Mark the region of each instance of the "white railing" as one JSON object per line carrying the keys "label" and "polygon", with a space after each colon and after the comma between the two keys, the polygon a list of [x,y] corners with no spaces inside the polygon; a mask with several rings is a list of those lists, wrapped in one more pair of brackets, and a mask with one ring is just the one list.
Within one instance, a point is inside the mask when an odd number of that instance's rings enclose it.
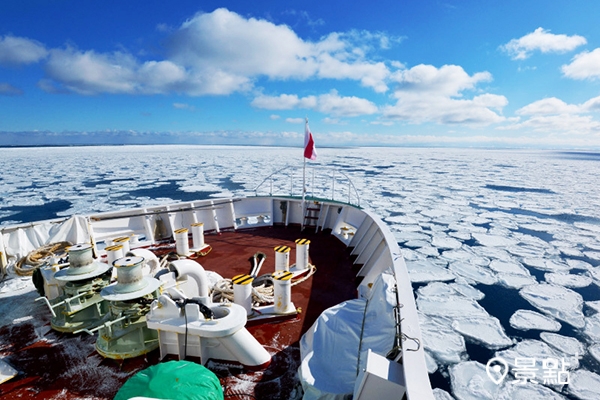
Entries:
{"label": "white railing", "polygon": [[315,167],[307,168],[304,177],[302,168],[291,166],[287,166],[274,172],[265,178],[254,190],[256,196],[268,195],[271,196],[276,195],[296,197],[302,197],[303,189],[307,199],[319,199],[343,202],[360,207],[360,197],[356,188],[348,176],[343,172],[330,167]]}

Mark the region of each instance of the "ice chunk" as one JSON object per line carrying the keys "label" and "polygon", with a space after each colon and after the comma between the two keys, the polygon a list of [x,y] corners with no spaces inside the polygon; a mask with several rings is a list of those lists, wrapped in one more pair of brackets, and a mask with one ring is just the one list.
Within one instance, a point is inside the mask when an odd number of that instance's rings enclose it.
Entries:
{"label": "ice chunk", "polygon": [[600,312],[589,317],[585,317],[585,325],[583,331],[584,335],[592,342],[600,342]]}
{"label": "ice chunk", "polygon": [[499,273],[506,273],[522,275],[529,276],[530,274],[529,270],[521,265],[520,263],[513,261],[512,262],[497,260],[492,260],[489,266],[489,268]]}
{"label": "ice chunk", "polygon": [[586,301],[585,304],[587,306],[597,313],[600,312],[600,300],[596,300],[598,301]]}
{"label": "ice chunk", "polygon": [[465,355],[466,349],[464,338],[460,334],[456,332],[442,319],[429,317],[419,313],[420,324],[424,347],[434,357],[436,361],[442,364],[450,364],[460,362]]}
{"label": "ice chunk", "polygon": [[577,328],[583,328],[585,324],[584,317],[582,311],[583,303],[583,299],[581,295],[569,289],[559,286],[551,284],[536,284],[523,287],[519,292],[522,297],[535,307],[559,320],[566,322]]}
{"label": "ice chunk", "polygon": [[568,393],[578,399],[585,400],[596,400],[600,398],[600,377],[598,374],[582,369],[570,373],[570,380],[567,389]]}
{"label": "ice chunk", "polygon": [[543,276],[547,282],[561,286],[569,287],[574,288],[580,288],[589,286],[592,282],[592,280],[589,276],[583,275],[572,274],[558,273],[547,273]]}
{"label": "ice chunk", "polygon": [[434,396],[435,400],[454,400],[454,397],[453,397],[447,392],[439,388],[434,388],[433,391]]}
{"label": "ice chunk", "polygon": [[501,386],[496,384],[491,380],[486,371],[486,366],[476,361],[467,361],[455,365],[449,368],[452,391],[455,397],[462,400],[476,400],[495,399],[500,390]]}
{"label": "ice chunk", "polygon": [[429,245],[418,248],[418,249],[415,250],[416,252],[424,255],[429,257],[430,256],[437,257],[439,254],[438,249],[434,247]]}
{"label": "ice chunk", "polygon": [[432,239],[432,245],[438,248],[438,249],[445,250],[458,249],[462,246],[461,242],[453,238],[446,236],[434,235]]}
{"label": "ice chunk", "polygon": [[486,317],[489,315],[486,310],[475,301],[471,299],[458,295],[450,296],[445,295],[425,296],[419,295],[416,301],[418,309],[427,315],[455,318],[461,317],[467,315],[475,317],[476,316]]}
{"label": "ice chunk", "polygon": [[428,352],[430,351],[425,350],[424,352],[426,364],[426,367],[429,374],[433,374],[437,371],[438,367],[437,363],[433,356]]}
{"label": "ice chunk", "polygon": [[448,269],[437,266],[427,259],[420,259],[422,260],[406,261],[406,264],[409,275],[412,282],[421,282],[444,281],[450,281],[455,279],[455,275],[450,271]]}
{"label": "ice chunk", "polygon": [[490,285],[494,284],[497,280],[495,274],[488,269],[471,263],[461,262],[452,262],[449,266],[449,270],[458,275],[463,277],[469,281],[473,281],[479,283]]}
{"label": "ice chunk", "polygon": [[487,234],[475,232],[472,235],[475,240],[480,244],[487,247],[504,247],[513,245],[517,244],[515,240],[504,236]]}
{"label": "ice chunk", "polygon": [[554,260],[548,260],[540,258],[533,258],[529,257],[523,259],[523,263],[528,266],[535,268],[539,270],[551,272],[568,272],[572,268],[568,264]]}
{"label": "ice chunk", "polygon": [[567,355],[576,356],[584,354],[585,348],[583,344],[573,337],[569,337],[561,335],[554,333],[545,332],[541,332],[540,335],[541,339],[555,349]]}
{"label": "ice chunk", "polygon": [[427,285],[422,287],[417,290],[417,294],[421,297],[427,297],[444,296],[442,297],[451,296],[456,296],[458,293],[453,287],[448,284],[439,282],[432,282]]}
{"label": "ice chunk", "polygon": [[466,297],[478,301],[484,298],[485,294],[467,283],[459,283],[455,282],[448,285],[451,287],[457,292]]}
{"label": "ice chunk", "polygon": [[600,344],[594,344],[588,348],[588,350],[590,354],[596,361],[600,363]]}
{"label": "ice chunk", "polygon": [[509,380],[511,381],[505,381],[500,391],[496,400],[535,400],[539,399],[548,400],[560,400],[567,398],[551,389],[541,385],[535,384],[520,384],[519,381]]}
{"label": "ice chunk", "polygon": [[577,357],[571,356],[567,356],[557,351],[542,341],[538,340],[525,339],[513,347],[508,349],[496,352],[496,356],[503,358],[509,365],[512,373],[516,365],[516,360],[520,358],[534,358],[536,366],[535,369],[536,376],[535,380],[540,383],[544,382],[544,376],[543,361],[550,358],[564,362],[564,366],[567,371],[579,368],[579,361]]}
{"label": "ice chunk", "polygon": [[452,328],[466,337],[479,344],[483,344],[487,348],[496,350],[509,346],[513,344],[510,338],[506,335],[502,326],[497,318],[493,317],[476,317],[472,318],[468,317],[463,317],[452,322]]}
{"label": "ice chunk", "polygon": [[410,240],[403,244],[407,247],[409,248],[416,249],[430,246],[430,244],[428,241],[422,240]]}
{"label": "ice chunk", "polygon": [[520,289],[525,286],[531,285],[537,283],[536,279],[532,276],[518,275],[502,273],[497,274],[498,283],[502,286],[515,289]]}
{"label": "ice chunk", "polygon": [[526,310],[517,310],[510,318],[509,323],[514,329],[523,330],[530,330],[532,329],[550,331],[559,331],[562,326],[558,321],[534,311]]}

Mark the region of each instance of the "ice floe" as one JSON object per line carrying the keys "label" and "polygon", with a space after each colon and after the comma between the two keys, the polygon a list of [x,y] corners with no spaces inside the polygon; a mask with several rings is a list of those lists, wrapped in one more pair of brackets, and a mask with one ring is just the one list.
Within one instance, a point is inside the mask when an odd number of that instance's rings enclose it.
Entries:
{"label": "ice floe", "polygon": [[488,269],[472,263],[458,261],[456,262],[451,262],[449,265],[449,270],[455,274],[464,278],[471,282],[480,283],[487,285],[491,285],[496,283],[497,279],[494,273]]}
{"label": "ice floe", "polygon": [[584,316],[582,311],[583,303],[583,299],[580,294],[564,287],[551,284],[542,283],[523,287],[519,292],[522,297],[535,307],[541,311],[552,316],[557,319],[568,323],[577,328],[581,328],[585,325]]}
{"label": "ice floe", "polygon": [[522,275],[529,276],[530,274],[529,270],[521,265],[519,262],[513,261],[512,262],[495,259],[490,262],[489,268],[499,273],[504,273]]}
{"label": "ice floe", "polygon": [[480,244],[487,247],[503,247],[510,246],[516,244],[516,240],[506,237],[506,236],[485,234],[483,233],[473,233],[472,235],[475,240]]}
{"label": "ice floe", "polygon": [[510,367],[511,373],[514,373],[514,369],[517,365],[518,359],[528,358],[535,360],[535,382],[544,383],[544,371],[543,364],[544,360],[551,359],[557,360],[561,363],[560,368],[564,367],[566,371],[573,370],[579,368],[579,361],[578,357],[566,355],[561,352],[554,349],[544,342],[539,340],[525,339],[509,349],[499,351],[494,354],[503,359]]}
{"label": "ice floe", "polygon": [[600,312],[589,317],[585,317],[585,325],[583,331],[583,333],[591,342],[596,343],[600,342]]}
{"label": "ice floe", "polygon": [[429,260],[421,259],[422,260],[406,261],[406,265],[408,270],[411,281],[415,283],[438,281],[450,281],[455,279],[455,276],[452,272],[445,268],[439,267]]}
{"label": "ice floe", "polygon": [[562,286],[573,288],[580,288],[589,286],[592,282],[592,280],[589,276],[583,275],[571,274],[559,273],[546,273],[543,278],[549,283]]}
{"label": "ice floe", "polygon": [[486,317],[489,315],[486,310],[475,301],[471,299],[460,296],[445,296],[441,295],[429,296],[425,296],[419,295],[416,301],[418,309],[422,312],[428,315],[452,318],[457,318],[465,315],[474,316],[472,317],[481,316]]}
{"label": "ice floe", "polygon": [[523,263],[526,265],[542,271],[553,272],[568,272],[571,268],[568,264],[554,260],[550,260],[541,258],[528,257],[523,259]]}
{"label": "ice floe", "polygon": [[593,358],[598,362],[600,363],[600,344],[594,344],[588,348],[588,351]]}
{"label": "ice floe", "polygon": [[506,335],[502,326],[497,318],[493,317],[475,317],[471,318],[467,316],[457,319],[452,322],[452,328],[467,338],[490,349],[500,349],[512,345],[513,343],[510,338]]}
{"label": "ice floe", "polygon": [[549,345],[555,349],[567,355],[574,356],[580,356],[584,354],[585,350],[585,346],[575,338],[561,335],[559,334],[547,332],[540,332],[540,338]]}
{"label": "ice floe", "polygon": [[497,276],[498,283],[503,286],[509,288],[516,289],[520,289],[525,286],[531,285],[537,283],[536,277],[531,276],[502,273],[498,273]]}
{"label": "ice floe", "polygon": [[460,241],[455,239],[451,237],[446,236],[434,235],[432,239],[432,245],[441,250],[459,249],[463,245]]}
{"label": "ice floe", "polygon": [[462,335],[454,331],[443,319],[430,317],[420,314],[420,325],[423,338],[423,344],[425,349],[434,357],[436,361],[442,364],[451,364],[460,362],[465,357],[466,351],[465,341]]}
{"label": "ice floe", "polygon": [[600,300],[596,300],[598,301],[586,301],[584,304],[591,309],[596,313],[600,312]]}
{"label": "ice floe", "polygon": [[514,329],[523,330],[533,330],[531,329],[550,331],[559,331],[562,327],[560,323],[552,318],[546,316],[537,312],[528,310],[517,310],[510,318],[509,323]]}
{"label": "ice floe", "polygon": [[454,400],[454,397],[453,397],[447,392],[443,390],[438,388],[434,388],[433,391],[433,393],[435,400]]}
{"label": "ice floe", "polygon": [[501,390],[501,386],[493,382],[488,375],[486,371],[486,366],[476,361],[464,361],[449,368],[452,391],[456,398],[462,400],[480,400],[495,399]]}
{"label": "ice floe", "polygon": [[582,400],[596,400],[600,398],[600,375],[587,370],[582,369],[571,372],[570,377],[570,381],[567,390],[570,395]]}

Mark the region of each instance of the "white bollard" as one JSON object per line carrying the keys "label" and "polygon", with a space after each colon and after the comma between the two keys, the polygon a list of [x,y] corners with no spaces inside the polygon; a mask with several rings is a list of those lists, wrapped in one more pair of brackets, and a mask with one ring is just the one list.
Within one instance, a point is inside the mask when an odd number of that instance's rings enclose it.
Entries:
{"label": "white bollard", "polygon": [[277,314],[287,314],[295,311],[295,307],[291,301],[291,280],[293,273],[286,271],[277,271],[272,274],[274,281],[274,312]]}
{"label": "white bollard", "polygon": [[178,255],[183,256],[188,256],[190,253],[189,247],[188,228],[182,228],[175,231],[176,251]]}
{"label": "white bollard", "polygon": [[310,240],[306,239],[298,239],[295,241],[296,245],[296,269],[301,270],[307,269],[309,265],[309,248]]}
{"label": "white bollard", "polygon": [[125,254],[130,251],[130,237],[126,236],[122,236],[124,237],[119,237],[112,240],[113,245],[122,245],[123,247],[123,253]]}
{"label": "white bollard", "polygon": [[249,275],[245,274],[241,274],[236,276],[232,278],[234,294],[234,303],[244,307],[248,315],[252,315],[252,284],[254,279]]}
{"label": "white bollard", "polygon": [[105,248],[105,250],[107,254],[107,262],[109,265],[113,265],[114,261],[120,258],[124,257],[125,253],[123,251],[123,246],[121,245],[113,245]]}
{"label": "white bollard", "polygon": [[275,271],[289,271],[289,254],[291,249],[289,246],[281,245],[274,248],[275,254]]}
{"label": "white bollard", "polygon": [[204,235],[204,225],[201,221],[197,223],[193,223],[191,226],[192,232],[193,245],[193,249],[194,251],[198,251],[202,250],[205,246]]}

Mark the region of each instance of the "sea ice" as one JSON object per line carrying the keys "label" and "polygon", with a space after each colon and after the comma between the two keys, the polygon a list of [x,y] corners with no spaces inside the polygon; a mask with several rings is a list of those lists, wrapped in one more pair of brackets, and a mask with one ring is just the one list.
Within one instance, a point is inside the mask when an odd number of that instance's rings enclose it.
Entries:
{"label": "sea ice", "polygon": [[568,393],[578,399],[585,400],[596,400],[600,398],[600,377],[598,374],[582,369],[581,370],[577,370],[570,373],[570,380],[567,389]]}
{"label": "sea ice", "polygon": [[541,332],[540,335],[541,339],[555,349],[567,355],[574,356],[583,355],[585,351],[584,345],[575,338],[561,335],[555,333],[545,332]]}
{"label": "sea ice", "polygon": [[566,322],[577,328],[583,328],[585,324],[584,317],[582,312],[583,302],[582,296],[578,293],[564,287],[551,284],[536,284],[523,287],[519,292],[522,297],[535,307],[559,320]]}
{"label": "sea ice", "polygon": [[540,399],[547,400],[562,400],[567,398],[564,396],[545,386],[537,384],[521,384],[520,381],[505,381],[495,400],[536,400]]}
{"label": "sea ice", "polygon": [[476,316],[485,317],[489,316],[486,310],[475,301],[460,295],[451,296],[445,295],[430,295],[426,296],[418,295],[416,302],[419,310],[427,315],[454,318],[461,317],[467,315],[475,317]]}
{"label": "sea ice", "polygon": [[492,247],[509,246],[516,244],[516,241],[510,238],[502,236],[497,235],[493,235],[481,233],[473,233],[472,235],[475,240],[479,243],[484,246],[488,247]]}
{"label": "sea ice", "polygon": [[498,283],[503,286],[508,288],[519,289],[525,286],[530,285],[537,283],[536,278],[532,276],[521,275],[517,275],[504,273],[497,274]]}
{"label": "sea ice", "polygon": [[442,364],[451,364],[460,362],[466,353],[465,341],[462,335],[454,331],[451,327],[447,325],[443,319],[429,317],[420,313],[419,316],[424,348],[429,351],[436,361]]}
{"label": "sea ice", "polygon": [[467,283],[463,283],[456,282],[448,285],[457,292],[466,297],[477,301],[482,300],[485,296],[485,294]]}
{"label": "sea ice", "polygon": [[455,279],[455,275],[447,269],[438,266],[426,259],[420,259],[422,260],[406,261],[407,268],[411,281],[415,283],[437,281],[450,281]]}
{"label": "sea ice", "polygon": [[598,301],[586,301],[584,304],[588,307],[592,309],[595,313],[599,313],[600,311],[600,300],[596,300]]}
{"label": "sea ice", "polygon": [[465,317],[455,319],[452,323],[452,328],[466,337],[487,348],[495,350],[507,347],[513,344],[510,338],[506,335],[502,326],[497,318],[493,317],[473,317],[463,316]]}
{"label": "sea ice", "polygon": [[500,390],[500,386],[493,382],[488,375],[486,371],[486,366],[476,361],[464,361],[449,368],[452,391],[455,397],[461,400],[478,400],[495,399]]}
{"label": "sea ice", "polygon": [[527,276],[531,274],[528,269],[522,266],[519,262],[513,261],[512,262],[502,261],[496,259],[491,261],[489,268],[499,273],[508,273],[512,274],[525,275]]}
{"label": "sea ice", "polygon": [[533,330],[531,329],[550,331],[558,331],[561,329],[561,325],[558,321],[534,311],[526,310],[517,310],[510,318],[509,323],[514,329],[523,330]]}
{"label": "sea ice", "polygon": [[516,365],[517,359],[524,358],[531,358],[535,359],[536,366],[535,370],[536,376],[535,381],[542,383],[544,380],[543,360],[550,358],[564,362],[564,366],[567,371],[579,368],[579,361],[577,357],[565,355],[549,346],[544,342],[539,340],[525,339],[513,347],[508,349],[496,352],[495,355],[504,359],[511,368],[512,373]]}
{"label": "sea ice", "polygon": [[595,345],[591,345],[588,349],[588,351],[593,358],[598,362],[600,363],[600,344],[593,344]]}
{"label": "sea ice", "polygon": [[468,280],[487,285],[491,285],[497,282],[496,277],[494,273],[488,269],[471,263],[457,261],[450,263],[449,268],[453,273],[462,277]]}
{"label": "sea ice", "polygon": [[545,280],[549,283],[561,286],[573,288],[580,288],[589,286],[592,282],[592,280],[589,276],[583,275],[559,273],[546,273],[544,276]]}
{"label": "sea ice", "polygon": [[433,374],[437,371],[438,367],[437,363],[434,357],[430,354],[428,350],[425,350],[424,353],[426,363],[426,367],[429,374]]}
{"label": "sea ice", "polygon": [[600,342],[600,312],[589,317],[585,317],[585,325],[583,331],[584,334],[591,342],[596,343]]}
{"label": "sea ice", "polygon": [[447,250],[458,249],[462,246],[461,242],[453,238],[449,237],[445,235],[444,236],[438,235],[434,235],[432,239],[432,245],[437,248],[441,250]]}
{"label": "sea ice", "polygon": [[570,271],[571,267],[566,263],[560,262],[553,260],[549,260],[541,258],[527,257],[523,259],[523,263],[528,266],[532,267],[539,270],[550,272],[566,272]]}
{"label": "sea ice", "polygon": [[454,400],[454,397],[453,397],[447,392],[439,388],[434,388],[433,391],[434,396],[435,400]]}

